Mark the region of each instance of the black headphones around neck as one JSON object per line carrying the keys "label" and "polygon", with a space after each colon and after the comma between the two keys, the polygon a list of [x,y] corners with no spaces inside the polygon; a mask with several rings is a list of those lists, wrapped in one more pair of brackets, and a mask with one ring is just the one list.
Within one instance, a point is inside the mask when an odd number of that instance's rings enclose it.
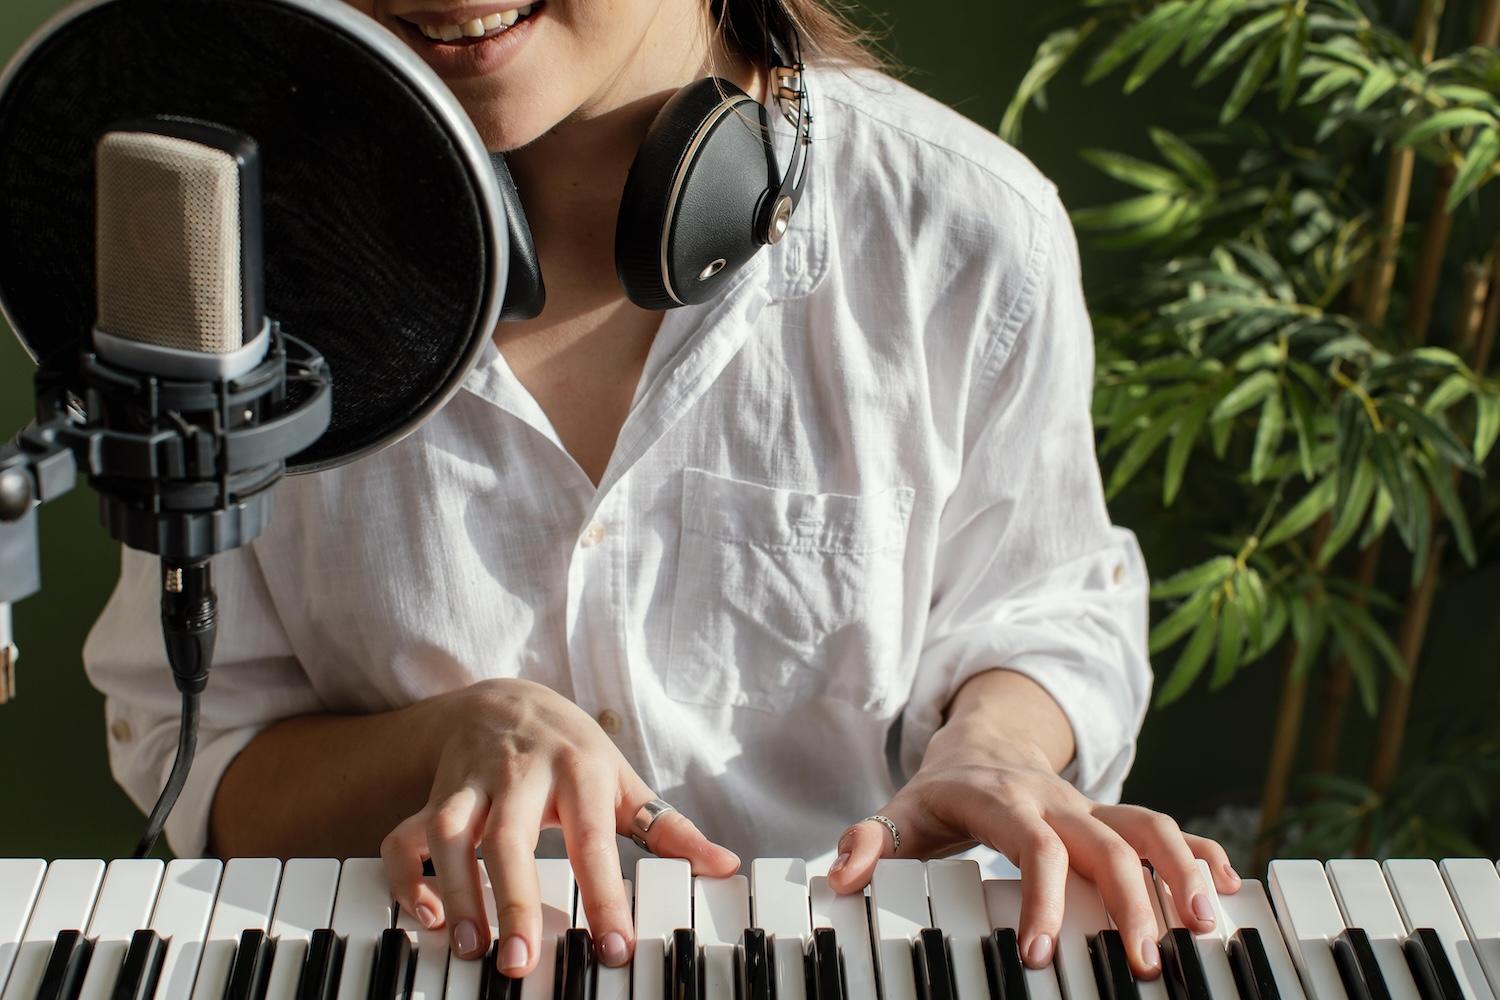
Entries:
{"label": "black headphones around neck", "polygon": [[[669,98],[649,127],[629,171],[621,199],[615,234],[616,274],[629,299],[639,307],[660,310],[707,301],[764,246],[782,239],[802,196],[809,164],[812,121],[799,38],[790,22],[782,22],[788,44],[768,28],[766,49],[773,96],[794,130],[791,159],[785,172],[779,170],[767,108],[728,80],[712,76],[687,85]],[[540,313],[546,297],[535,249],[502,154],[491,154],[506,205],[511,239],[510,272],[501,319],[531,319]]]}

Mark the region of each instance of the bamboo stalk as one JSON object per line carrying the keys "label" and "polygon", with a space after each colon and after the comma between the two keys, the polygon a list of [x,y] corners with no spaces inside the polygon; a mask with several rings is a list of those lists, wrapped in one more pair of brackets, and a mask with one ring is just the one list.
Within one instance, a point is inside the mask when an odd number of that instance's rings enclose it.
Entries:
{"label": "bamboo stalk", "polygon": [[1500,3],[1495,0],[1487,0],[1482,9],[1477,32],[1476,43],[1481,46],[1494,46],[1500,43]]}
{"label": "bamboo stalk", "polygon": [[[1341,651],[1325,674],[1322,689],[1322,706],[1313,754],[1312,769],[1315,773],[1330,774],[1337,770],[1338,756],[1342,725],[1352,687],[1352,669],[1348,656]],[[1364,590],[1373,587],[1383,545],[1383,537],[1376,537],[1361,555],[1353,580]],[[1368,604],[1368,599],[1362,594],[1354,600],[1361,609]]]}
{"label": "bamboo stalk", "polygon": [[1256,842],[1255,871],[1263,871],[1275,853],[1276,845],[1268,835],[1281,817],[1285,807],[1292,768],[1295,759],[1305,705],[1307,685],[1306,675],[1296,676],[1294,670],[1301,647],[1294,641],[1289,646],[1284,664],[1282,692],[1275,718],[1271,754],[1262,796],[1262,808]]}
{"label": "bamboo stalk", "polygon": [[1410,306],[1409,323],[1412,334],[1419,345],[1427,341],[1453,218],[1446,208],[1446,202],[1456,176],[1456,170],[1451,166],[1445,166],[1439,170],[1432,195],[1433,200],[1417,264],[1417,273],[1414,280]]}

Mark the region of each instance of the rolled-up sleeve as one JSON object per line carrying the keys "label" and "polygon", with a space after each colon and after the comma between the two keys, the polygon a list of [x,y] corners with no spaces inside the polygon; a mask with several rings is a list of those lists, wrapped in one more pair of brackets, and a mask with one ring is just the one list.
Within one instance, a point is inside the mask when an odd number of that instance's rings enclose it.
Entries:
{"label": "rolled-up sleeve", "polygon": [[[233,758],[265,727],[283,718],[320,710],[319,700],[289,645],[252,548],[246,547],[216,556],[211,567],[219,608],[219,630],[209,683],[201,698],[197,751],[188,781],[164,829],[171,848],[180,857],[200,856],[206,851],[210,810],[220,779]],[[166,780],[176,749],[181,700],[166,660],[160,625],[160,561],[155,557],[124,548],[118,585],[84,643],[83,660],[90,682],[104,694],[109,760],[114,777],[144,813],[152,808]]]}
{"label": "rolled-up sleeve", "polygon": [[1112,525],[1105,505],[1090,413],[1094,358],[1091,323],[1084,302],[1077,245],[1071,222],[1051,187],[1048,210],[1041,213],[1027,281],[1011,312],[999,322],[987,356],[974,378],[965,424],[962,471],[941,515],[931,605],[912,695],[902,715],[900,764],[907,777],[914,772],[954,693],[974,674],[1002,666],[1032,678],[1058,703],[1072,727],[1077,752],[1063,775],[1093,799],[1118,800],[1149,698],[1152,677],[1146,648],[1148,576],[1134,534]]}

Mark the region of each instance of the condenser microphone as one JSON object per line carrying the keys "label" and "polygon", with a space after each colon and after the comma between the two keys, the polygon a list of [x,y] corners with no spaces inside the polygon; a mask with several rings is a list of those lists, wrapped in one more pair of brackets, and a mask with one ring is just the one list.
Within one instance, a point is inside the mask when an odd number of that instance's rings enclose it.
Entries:
{"label": "condenser microphone", "polygon": [[96,247],[97,319],[91,336],[98,356],[122,367],[167,377],[191,379],[239,378],[255,368],[267,355],[271,333],[263,307],[260,167],[257,146],[247,136],[210,124],[163,117],[121,124],[103,135],[96,146]]}

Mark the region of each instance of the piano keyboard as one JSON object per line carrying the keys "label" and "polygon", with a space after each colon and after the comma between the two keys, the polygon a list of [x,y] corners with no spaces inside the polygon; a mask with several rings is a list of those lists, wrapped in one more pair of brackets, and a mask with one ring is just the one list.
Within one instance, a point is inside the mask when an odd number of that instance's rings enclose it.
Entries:
{"label": "piano keyboard", "polygon": [[423,930],[393,905],[378,859],[180,860],[54,861],[0,859],[0,1000],[1307,1000],[1494,1000],[1500,993],[1500,870],[1489,860],[1273,861],[1267,885],[1247,879],[1238,894],[1218,897],[1216,929],[1196,935],[1181,927],[1169,891],[1143,870],[1160,926],[1163,975],[1151,981],[1133,979],[1118,935],[1091,883],[1069,876],[1065,918],[1051,968],[1027,969],[1020,962],[1016,932],[1021,898],[1019,881],[983,879],[973,860],[882,861],[866,895],[837,896],[799,860],[759,859],[743,874],[721,879],[692,878],[685,861],[646,859],[628,883],[639,937],[631,965],[608,969],[597,962],[567,860],[537,861],[545,915],[541,962],[523,981],[496,973],[494,962],[452,958],[445,932]]}

